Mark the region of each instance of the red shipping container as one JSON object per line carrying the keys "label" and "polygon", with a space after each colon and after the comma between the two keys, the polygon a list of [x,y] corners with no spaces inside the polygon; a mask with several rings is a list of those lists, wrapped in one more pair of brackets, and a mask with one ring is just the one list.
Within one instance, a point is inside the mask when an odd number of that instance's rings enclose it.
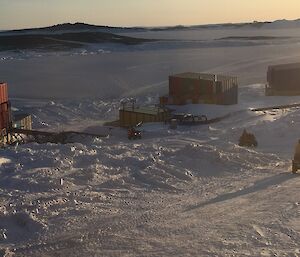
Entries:
{"label": "red shipping container", "polygon": [[4,103],[0,104],[0,130],[4,128],[8,128],[9,126],[10,119],[9,118],[9,110],[8,103]]}
{"label": "red shipping container", "polygon": [[7,83],[1,83],[0,81],[0,104],[8,102],[8,92]]}
{"label": "red shipping container", "polygon": [[176,77],[169,77],[169,94],[172,96],[180,96],[182,93],[182,78]]}
{"label": "red shipping container", "polygon": [[3,115],[4,114],[0,113],[0,130],[3,130],[1,129],[6,128],[6,124],[4,118],[3,119]]}
{"label": "red shipping container", "polygon": [[0,106],[0,113],[3,112],[7,112],[8,110],[8,102],[4,103],[1,103]]}
{"label": "red shipping container", "polygon": [[7,111],[6,113],[4,112],[0,114],[0,130],[4,128],[8,128],[9,126],[9,118],[8,118],[9,116]]}
{"label": "red shipping container", "polygon": [[201,80],[194,80],[194,90],[193,94],[194,92],[194,97],[195,97],[199,98],[201,94],[200,91],[200,86],[201,88],[200,81]]}

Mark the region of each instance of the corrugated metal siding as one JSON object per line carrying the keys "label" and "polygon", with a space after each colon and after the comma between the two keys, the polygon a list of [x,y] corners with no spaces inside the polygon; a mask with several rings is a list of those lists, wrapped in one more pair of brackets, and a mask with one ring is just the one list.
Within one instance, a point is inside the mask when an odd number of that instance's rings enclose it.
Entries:
{"label": "corrugated metal siding", "polygon": [[163,96],[159,98],[160,104],[161,105],[167,105],[169,100],[169,97],[167,96]]}
{"label": "corrugated metal siding", "polygon": [[267,80],[269,84],[272,84],[272,70],[269,66],[268,68],[267,75]]}
{"label": "corrugated metal siding", "polygon": [[189,103],[205,102],[205,99],[211,99],[211,96],[214,92],[214,81],[203,79],[199,79],[175,77],[169,77],[169,91],[170,99],[173,98],[173,104],[181,105]]}
{"label": "corrugated metal siding", "polygon": [[8,88],[6,83],[0,83],[0,104],[8,102]]}
{"label": "corrugated metal siding", "polygon": [[215,81],[215,75],[211,74],[207,74],[210,76],[205,76],[202,74],[192,74],[192,77],[189,72],[175,76],[169,76],[169,96],[168,102],[169,104],[182,105],[190,103],[223,104],[236,104],[238,101],[238,84],[237,77],[222,76],[218,75],[217,77],[218,81]]}
{"label": "corrugated metal siding", "polygon": [[142,122],[146,123],[149,122],[164,122],[168,115],[166,112],[161,112],[154,115],[143,113],[135,113],[137,112],[122,110],[123,109],[119,110],[119,114],[120,126],[125,127],[129,127],[134,126],[139,123]]}
{"label": "corrugated metal siding", "polygon": [[271,66],[268,68],[267,77],[268,83],[270,88],[276,90],[289,91],[299,91],[300,89],[300,67],[292,64],[286,64],[288,65],[275,66]]}
{"label": "corrugated metal siding", "polygon": [[169,77],[169,95],[171,96],[175,96],[179,94],[181,94],[181,87],[182,79],[177,77]]}
{"label": "corrugated metal siding", "polygon": [[28,130],[32,130],[32,119],[31,115],[29,115],[21,119],[17,120],[13,122],[13,127],[16,128],[24,129]]}
{"label": "corrugated metal siding", "polygon": [[234,80],[232,81],[227,81],[226,83],[222,84],[218,83],[217,86],[216,100],[216,104],[226,105],[237,104],[238,102],[238,86],[236,82],[238,81]]}
{"label": "corrugated metal siding", "polygon": [[10,113],[9,106],[8,102],[4,103],[1,103],[0,106],[0,129],[8,128],[9,127],[10,119]]}
{"label": "corrugated metal siding", "polygon": [[7,83],[0,83],[0,128],[1,130],[9,127],[10,119],[10,110],[8,100],[8,94]]}

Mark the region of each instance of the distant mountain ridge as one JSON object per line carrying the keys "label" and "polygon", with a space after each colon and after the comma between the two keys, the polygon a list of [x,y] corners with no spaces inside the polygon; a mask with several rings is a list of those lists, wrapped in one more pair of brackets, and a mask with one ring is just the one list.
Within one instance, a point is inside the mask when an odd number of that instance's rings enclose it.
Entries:
{"label": "distant mountain ridge", "polygon": [[175,26],[153,27],[119,27],[100,25],[95,25],[77,22],[78,23],[67,23],[59,24],[51,26],[38,28],[32,28],[15,30],[5,31],[0,31],[0,34],[5,33],[49,33],[72,32],[80,32],[84,31],[93,32],[97,31],[100,32],[109,32],[114,33],[136,31],[134,32],[156,31],[177,30],[202,29],[240,28],[264,28],[268,29],[277,28],[295,28],[300,27],[300,19],[292,20],[287,20],[283,19],[281,20],[271,21],[257,22],[257,21],[245,23],[230,23],[218,24],[196,25],[189,26],[179,25]]}
{"label": "distant mountain ridge", "polygon": [[54,34],[45,29],[45,33],[38,33],[36,30],[35,33],[0,33],[0,51],[30,50],[39,49],[39,50],[56,51],[64,51],[83,47],[89,44],[109,43],[125,45],[136,45],[148,42],[154,42],[150,39],[146,39],[130,37],[109,33],[94,31],[83,31],[79,30],[68,32],[64,30],[60,33]]}
{"label": "distant mountain ridge", "polygon": [[[269,29],[300,28],[300,19],[291,21],[289,20],[279,20],[271,22],[262,22],[242,23],[232,24],[234,23],[205,25],[186,26],[160,27],[151,28],[143,27],[122,27],[100,26],[82,23],[69,23],[59,24],[47,27],[39,28],[15,30],[0,32],[0,52],[5,51],[33,50],[46,51],[67,51],[78,48],[83,48],[93,44],[114,44],[126,46],[134,45],[138,45],[150,42],[159,41],[165,41],[162,39],[148,39],[136,36],[136,34],[122,34],[126,32],[168,31],[177,31],[203,29],[214,29],[218,30],[227,29]],[[241,36],[231,36],[223,38],[217,38],[216,41],[228,41],[232,40],[247,41],[253,40],[257,41],[276,40],[286,40],[290,37],[279,37],[259,35],[255,36]],[[131,35],[135,35],[133,38]]]}
{"label": "distant mountain ridge", "polygon": [[109,26],[95,25],[76,22],[78,23],[69,23],[57,24],[52,26],[37,28],[20,29],[18,30],[0,31],[0,33],[21,34],[26,33],[30,34],[35,33],[46,33],[46,34],[50,33],[69,32],[69,33],[74,32],[112,32],[134,30],[139,30],[144,31],[147,29],[135,27],[115,27]]}

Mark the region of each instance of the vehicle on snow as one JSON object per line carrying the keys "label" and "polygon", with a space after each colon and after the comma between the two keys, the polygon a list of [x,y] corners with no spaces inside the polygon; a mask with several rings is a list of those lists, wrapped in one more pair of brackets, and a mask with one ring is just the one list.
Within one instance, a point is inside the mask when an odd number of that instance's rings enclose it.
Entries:
{"label": "vehicle on snow", "polygon": [[207,120],[207,116],[203,115],[195,115],[187,113],[175,113],[177,114],[173,114],[172,119],[176,119],[177,120],[179,124],[186,125],[194,125],[206,123],[208,119]]}
{"label": "vehicle on snow", "polygon": [[141,126],[142,124],[142,122],[139,123],[135,126],[134,127],[130,127],[128,130],[128,138],[129,140],[136,139],[141,139],[142,137],[142,133],[141,131],[136,129],[136,128]]}

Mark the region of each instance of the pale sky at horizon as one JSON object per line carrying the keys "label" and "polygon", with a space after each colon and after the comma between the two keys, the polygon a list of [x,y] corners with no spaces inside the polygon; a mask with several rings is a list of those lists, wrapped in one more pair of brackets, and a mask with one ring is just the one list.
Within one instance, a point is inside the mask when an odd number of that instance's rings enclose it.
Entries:
{"label": "pale sky at horizon", "polygon": [[235,22],[266,21],[270,21],[280,19],[296,19],[300,18],[300,0],[294,0],[208,0],[106,0],[0,0],[0,30],[49,26],[60,23],[71,22],[82,22],[99,25],[122,26],[151,26],[184,25],[212,24],[219,23]]}

